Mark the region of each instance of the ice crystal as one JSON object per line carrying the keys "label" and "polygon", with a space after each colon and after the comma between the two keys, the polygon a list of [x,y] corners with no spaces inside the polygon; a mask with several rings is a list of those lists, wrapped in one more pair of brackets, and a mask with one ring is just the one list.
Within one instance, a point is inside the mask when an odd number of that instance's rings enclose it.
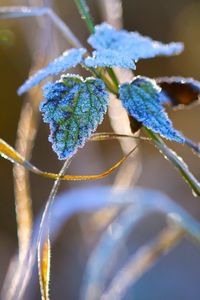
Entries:
{"label": "ice crystal", "polygon": [[130,69],[136,69],[136,67],[134,61],[130,57],[123,54],[117,51],[108,49],[104,49],[99,51],[94,51],[92,57],[87,57],[85,60],[85,65],[88,67],[92,67],[94,68],[99,66],[104,67],[118,67]]}
{"label": "ice crystal", "polygon": [[163,137],[167,139],[176,141],[180,143],[184,143],[185,139],[178,131],[174,129],[172,123],[168,117],[161,103],[160,92],[161,94],[161,88],[157,85],[155,81],[145,77],[138,76],[130,83],[121,84],[119,92],[119,97],[122,102],[125,109],[127,110],[128,114],[140,122],[149,129],[156,133],[158,133]]}
{"label": "ice crystal", "polygon": [[86,52],[86,50],[82,48],[78,49],[74,48],[64,52],[61,56],[58,57],[47,65],[46,67],[42,69],[37,72],[27,80],[25,82],[18,90],[18,94],[20,95],[26,92],[33,87],[37,85],[42,81],[50,76],[57,75],[62,72],[73,67],[76,67],[82,61],[83,57],[83,56]]}
{"label": "ice crystal", "polygon": [[72,75],[68,74],[61,77],[61,80],[54,83],[49,83],[44,86],[44,102],[41,104],[40,109],[43,114],[44,122],[49,123],[50,127],[50,133],[49,140],[52,144],[53,149],[57,154],[60,159],[65,159],[71,156],[76,152],[78,148],[83,146],[85,142],[96,129],[98,125],[102,122],[104,114],[106,113],[108,104],[108,94],[105,88],[104,82],[100,79],[90,77],[85,80],[81,77],[77,75]]}
{"label": "ice crystal", "polygon": [[126,68],[130,68],[134,69],[136,65],[132,62],[141,59],[152,58],[158,56],[169,56],[173,55],[178,54],[183,50],[183,43],[174,43],[164,44],[160,42],[152,40],[151,38],[141,35],[137,32],[129,32],[125,30],[120,30],[118,31],[111,26],[105,23],[95,26],[95,33],[90,36],[88,40],[89,44],[96,50],[92,57],[85,59],[85,65],[94,67],[101,66],[107,66],[111,67],[114,66]]}

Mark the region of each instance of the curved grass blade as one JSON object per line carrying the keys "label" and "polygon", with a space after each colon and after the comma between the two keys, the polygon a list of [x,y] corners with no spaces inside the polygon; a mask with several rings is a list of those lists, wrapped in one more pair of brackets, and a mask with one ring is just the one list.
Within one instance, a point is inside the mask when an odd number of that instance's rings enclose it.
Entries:
{"label": "curved grass blade", "polygon": [[75,176],[67,175],[62,175],[53,173],[49,173],[41,170],[36,167],[26,160],[13,148],[4,141],[4,140],[0,139],[0,155],[4,158],[12,162],[13,163],[17,163],[23,166],[32,172],[38,175],[49,178],[54,179],[59,179],[69,181],[94,180],[103,178],[107,176],[113,172],[115,170],[126,160],[127,160],[130,155],[135,151],[136,147],[130,151],[127,155],[123,156],[123,158],[116,163],[109,169],[102,173],[95,175],[73,175]]}
{"label": "curved grass blade", "polygon": [[183,160],[181,157],[180,157],[171,149],[164,143],[160,137],[155,134],[150,130],[146,128],[146,130],[153,141],[153,144],[156,146],[166,159],[168,159],[179,171],[186,182],[191,188],[194,195],[200,197],[200,183],[194,176],[190,171],[187,165]]}
{"label": "curved grass blade", "polygon": [[[112,225],[112,235],[110,230],[106,230],[90,256],[86,269],[85,277],[83,283],[83,288],[81,294],[83,300],[99,300],[104,290],[106,282],[108,278],[109,267],[114,257],[116,259],[115,254],[119,248],[126,240],[131,230],[134,229],[134,225],[144,216],[153,211],[162,213],[175,225],[175,229],[181,228],[181,235],[178,230],[175,241],[178,241],[182,236],[183,231],[200,245],[200,223],[194,219],[185,211],[180,207],[175,204],[165,195],[156,191],[137,188],[135,188],[115,193],[107,191],[108,194],[104,196],[114,202],[128,204],[132,204],[118,216],[114,220],[109,226],[109,229]],[[168,249],[174,245],[173,238],[168,245]]]}
{"label": "curved grass blade", "polygon": [[[93,186],[91,187],[84,187],[69,191],[57,196],[51,207],[51,237],[52,241],[55,240],[66,221],[74,214],[81,212],[91,212],[106,207],[111,207],[126,208],[131,205],[150,206],[150,211],[152,207],[156,211],[158,210],[166,213],[168,218],[176,224],[184,229],[194,240],[200,244],[200,224],[181,208],[175,204],[166,196],[159,192],[140,188],[128,189],[121,191],[117,191],[113,192],[113,188],[110,186]],[[33,271],[34,262],[37,246],[38,228],[41,221],[41,216],[39,216],[34,226],[33,235],[30,250],[22,266],[22,269],[17,272],[19,279],[15,289],[16,293],[12,299],[18,299],[16,295],[22,294],[27,285],[27,281]],[[4,296],[2,299],[6,299]]]}
{"label": "curved grass blade", "polygon": [[140,277],[152,267],[156,263],[160,256],[165,254],[179,243],[181,239],[184,235],[184,230],[177,228],[168,227],[163,230],[157,237],[148,243],[138,249],[136,253],[131,256],[124,265],[117,273],[112,280],[109,286],[103,294],[100,300],[108,300],[112,299],[119,300],[123,298],[130,287],[134,285]]}
{"label": "curved grass blade", "polygon": [[[50,268],[50,240],[49,236],[50,216],[51,208],[53,204],[54,200],[60,184],[60,178],[58,178],[54,183],[54,184],[47,202],[45,207],[39,227],[39,232],[37,240],[38,263],[39,272],[40,286],[41,293],[42,297],[43,300],[49,300],[49,290]],[[70,163],[71,163],[71,159],[67,159],[69,160],[66,160],[59,174],[59,175],[63,175],[69,167]]]}
{"label": "curved grass blade", "polygon": [[48,236],[46,241],[45,241],[41,250],[42,250],[42,252],[38,257],[38,263],[40,278],[40,288],[43,300],[48,300],[49,298],[49,290],[50,272],[50,254],[51,256],[50,250],[51,252],[50,245],[50,240],[49,236]]}
{"label": "curved grass blade", "polygon": [[123,138],[130,139],[134,139],[140,141],[151,141],[151,139],[147,137],[137,136],[125,134],[121,134],[110,132],[102,132],[100,133],[95,133],[91,136],[90,141],[99,141],[110,140]]}
{"label": "curved grass blade", "polygon": [[80,48],[82,45],[80,41],[78,39],[62,19],[56,14],[54,12],[50,7],[40,7],[20,6],[2,6],[4,7],[0,7],[0,19],[9,19],[26,17],[37,16],[42,16],[47,15],[69,43],[72,47]]}
{"label": "curved grass blade", "polygon": [[[81,300],[99,300],[103,290],[104,290],[105,284],[111,270],[111,267],[113,263],[113,260],[117,259],[117,254],[118,256],[120,250],[132,228],[144,217],[148,215],[152,210],[148,208],[135,205],[130,207],[121,213],[109,226],[113,230],[111,235],[109,229],[105,231],[97,246],[91,255],[89,259],[84,277],[83,288],[81,292]],[[113,236],[117,236],[117,238],[113,238]],[[117,232],[115,234],[115,227]]]}

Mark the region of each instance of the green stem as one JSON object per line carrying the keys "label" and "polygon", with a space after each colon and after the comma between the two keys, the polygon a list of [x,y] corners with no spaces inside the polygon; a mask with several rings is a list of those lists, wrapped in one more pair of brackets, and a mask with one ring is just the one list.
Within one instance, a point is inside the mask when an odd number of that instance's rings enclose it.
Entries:
{"label": "green stem", "polygon": [[107,71],[115,86],[118,91],[119,84],[119,81],[113,69],[111,68],[107,68]]}
{"label": "green stem", "polygon": [[182,159],[183,158],[178,157],[176,153],[174,151],[167,147],[167,146],[157,134],[155,134],[150,130],[146,128],[145,128],[148,134],[152,139],[154,143],[161,153],[178,169],[182,176],[191,188],[193,192],[196,196],[200,196],[200,184],[196,178],[194,176],[189,170],[188,167]]}
{"label": "green stem", "polygon": [[[74,0],[77,7],[81,16],[84,20],[90,33],[94,33],[95,31],[95,25],[90,14],[89,8],[85,0]],[[106,68],[107,71],[114,84],[116,88],[112,89],[112,93],[116,95],[118,94],[117,92],[118,90],[119,82],[117,77],[113,69],[111,68]],[[104,81],[106,81],[106,79],[104,75],[101,75],[101,76]]]}
{"label": "green stem", "polygon": [[[106,86],[109,91],[110,92],[115,95],[119,94],[118,93],[118,87],[117,89],[113,83],[112,85],[112,83],[103,73],[103,71],[102,73],[100,68],[99,71],[97,69],[91,68],[85,68],[87,70],[94,76],[103,80]],[[84,65],[82,66],[84,67]]]}
{"label": "green stem", "polygon": [[87,26],[90,33],[94,33],[95,32],[95,28],[92,18],[90,14],[89,9],[85,0],[74,0],[77,7],[82,18],[86,23]]}

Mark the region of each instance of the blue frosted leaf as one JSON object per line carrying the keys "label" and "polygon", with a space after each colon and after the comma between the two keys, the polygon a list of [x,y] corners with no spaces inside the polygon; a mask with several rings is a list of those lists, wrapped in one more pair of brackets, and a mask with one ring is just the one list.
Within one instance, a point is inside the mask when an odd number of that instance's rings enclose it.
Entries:
{"label": "blue frosted leaf", "polygon": [[[88,42],[93,48],[97,50],[96,55],[91,58],[86,59],[86,64],[90,63],[95,66],[104,66],[107,61],[106,56],[106,52],[101,51],[109,50],[113,52],[107,52],[107,56],[113,54],[113,58],[109,64],[109,66],[116,66],[127,68],[127,60],[136,61],[140,59],[152,58],[158,56],[169,56],[173,55],[178,54],[183,50],[183,43],[174,43],[164,44],[160,42],[152,40],[151,38],[140,35],[138,32],[130,32],[123,30],[118,31],[109,25],[105,23],[95,26],[95,33],[89,37]],[[122,62],[120,62],[120,57],[123,57]],[[133,64],[131,68],[134,69],[135,65]]]}
{"label": "blue frosted leaf", "polygon": [[161,101],[165,104],[169,104],[176,108],[184,108],[187,106],[189,106],[200,103],[200,82],[192,78],[174,77],[162,77],[156,79],[156,83],[162,88]]}
{"label": "blue frosted leaf", "polygon": [[47,65],[46,67],[42,69],[37,72],[26,81],[25,82],[18,90],[18,94],[20,95],[26,92],[33,87],[37,85],[42,81],[47,78],[54,75],[57,75],[62,72],[73,67],[76,67],[82,61],[83,57],[83,56],[86,52],[86,50],[82,48],[78,49],[74,48],[64,52],[61,56],[58,57]]}
{"label": "blue frosted leaf", "polygon": [[85,60],[85,65],[88,67],[93,67],[93,68],[101,66],[102,67],[115,67],[131,69],[136,69],[136,67],[134,61],[128,56],[126,56],[121,53],[120,52],[108,49],[104,49],[99,51],[94,51],[92,57],[87,57]]}
{"label": "blue frosted leaf", "polygon": [[44,122],[49,123],[50,129],[50,133],[49,140],[52,144],[53,149],[57,154],[60,159],[65,159],[73,155],[79,147],[83,147],[86,141],[96,129],[98,125],[102,122],[103,117],[107,110],[109,96],[105,88],[104,82],[100,79],[90,77],[85,80],[81,77],[77,75],[63,75],[60,80],[53,83],[47,83],[44,88],[44,100],[39,108],[43,115]]}
{"label": "blue frosted leaf", "polygon": [[167,139],[176,141],[180,143],[184,143],[185,141],[184,137],[178,131],[174,129],[172,123],[168,117],[161,103],[160,92],[161,94],[161,88],[157,85],[155,81],[145,77],[138,76],[130,83],[121,84],[119,92],[119,97],[128,113],[131,116],[148,128],[152,130],[153,132],[158,133],[163,137]]}

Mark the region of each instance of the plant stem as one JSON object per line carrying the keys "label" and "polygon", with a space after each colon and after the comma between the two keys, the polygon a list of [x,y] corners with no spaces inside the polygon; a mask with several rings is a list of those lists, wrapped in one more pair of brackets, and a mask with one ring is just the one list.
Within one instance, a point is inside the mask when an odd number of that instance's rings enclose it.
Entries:
{"label": "plant stem", "polygon": [[196,196],[200,196],[200,184],[196,178],[194,176],[189,170],[188,167],[181,158],[177,156],[177,155],[174,151],[167,147],[167,146],[158,135],[154,133],[150,130],[146,128],[145,128],[148,134],[152,139],[154,143],[161,153],[178,169],[182,176],[191,188],[193,192]]}
{"label": "plant stem", "polygon": [[113,69],[112,68],[108,68],[106,69],[115,86],[118,91],[119,81]]}
{"label": "plant stem", "polygon": [[115,95],[119,94],[118,93],[118,86],[116,87],[112,79],[112,82],[108,79],[106,75],[100,70],[99,71],[92,68],[87,68],[87,70],[89,70],[93,75],[94,76],[95,76],[103,80],[106,86],[109,91],[110,92]]}
{"label": "plant stem", "polygon": [[85,22],[90,33],[94,33],[95,32],[95,28],[92,18],[90,14],[89,9],[85,0],[74,0],[77,7],[82,18]]}
{"label": "plant stem", "polygon": [[[90,14],[89,8],[85,0],[74,0],[77,7],[82,18],[85,22],[90,33],[93,34],[95,31],[95,25],[93,22],[92,18]],[[112,68],[106,68],[106,70],[108,73],[113,82],[117,89],[119,84],[118,79],[115,73]],[[105,77],[103,74],[102,76],[101,76],[105,81]],[[118,93],[114,90],[113,94],[117,94]]]}

